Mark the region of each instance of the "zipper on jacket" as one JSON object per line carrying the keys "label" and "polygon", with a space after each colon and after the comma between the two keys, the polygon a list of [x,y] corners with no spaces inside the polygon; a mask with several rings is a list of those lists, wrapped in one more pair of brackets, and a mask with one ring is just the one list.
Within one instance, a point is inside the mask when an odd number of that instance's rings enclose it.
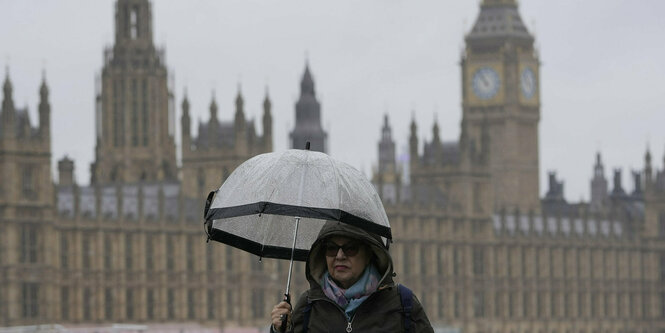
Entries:
{"label": "zipper on jacket", "polygon": [[[368,297],[359,307],[356,311],[351,319],[347,322],[347,326],[346,331],[348,333],[352,332],[353,328],[352,327],[352,323],[356,316],[358,312],[357,310],[364,305],[369,300],[373,297],[375,296],[376,292],[381,291],[383,290],[377,290]],[[333,301],[326,297],[322,298],[310,298],[310,302],[317,301],[322,301],[330,303],[339,309],[339,310],[345,318],[346,314],[344,310],[337,304]]]}
{"label": "zipper on jacket", "polygon": [[[313,302],[314,301],[322,301],[330,303],[336,307],[342,314],[346,319],[346,314],[344,310],[337,304],[333,301],[326,297],[324,298],[313,298],[309,299]],[[354,319],[356,314],[354,312],[354,316],[347,323],[347,327],[345,331],[348,333],[352,332],[353,328],[352,327],[352,322]]]}

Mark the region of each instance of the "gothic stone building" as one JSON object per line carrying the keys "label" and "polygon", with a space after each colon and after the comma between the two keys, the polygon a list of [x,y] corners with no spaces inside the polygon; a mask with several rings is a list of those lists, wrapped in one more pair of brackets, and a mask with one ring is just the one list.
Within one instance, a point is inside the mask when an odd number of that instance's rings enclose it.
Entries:
{"label": "gothic stone building", "polygon": [[600,157],[594,169],[591,203],[567,203],[563,197],[563,184],[552,173],[546,197],[539,199],[538,123],[540,116],[539,61],[533,38],[521,21],[516,0],[484,0],[473,28],[465,37],[466,47],[461,59],[462,85],[462,127],[459,142],[442,142],[437,123],[433,125],[432,141],[419,144],[414,120],[411,125],[409,172],[408,182],[402,181],[405,170],[396,163],[391,128],[386,115],[379,145],[379,164],[373,179],[386,207],[395,235],[400,235],[391,249],[397,264],[398,279],[415,288],[432,321],[471,332],[550,333],[665,332],[665,164],[662,171],[653,172],[650,153],[646,154],[644,170],[634,172],[635,188],[631,195],[622,189],[619,170],[615,176],[615,187],[609,192]]}
{"label": "gothic stone building", "polygon": [[[182,160],[178,168],[174,138],[175,104],[162,51],[153,47],[151,6],[147,0],[117,0],[114,47],[106,51],[97,100],[96,158],[91,167],[91,183],[84,186],[74,183],[74,162],[67,158],[58,161],[58,182],[51,180],[50,113],[46,80],[40,89],[39,127],[33,128],[25,110],[14,107],[10,77],[5,78],[0,124],[0,327],[53,322],[72,325],[107,325],[114,323],[196,322],[213,327],[245,326],[266,327],[271,306],[280,299],[288,263],[262,259],[220,244],[206,243],[202,228],[202,198],[246,158],[272,150],[272,107],[267,95],[263,103],[262,136],[256,133],[253,120],[246,119],[244,99],[238,91],[233,121],[220,121],[216,100],[210,102],[210,120],[198,124],[197,137],[191,134],[190,104],[186,96],[181,102]],[[590,203],[568,203],[563,197],[563,184],[552,175],[546,197],[539,199],[538,125],[540,116],[539,62],[533,38],[522,22],[515,0],[483,0],[476,23],[466,37],[466,48],[461,60],[463,96],[461,134],[458,142],[442,142],[436,122],[432,128],[432,141],[419,143],[415,120],[411,124],[408,181],[403,181],[405,171],[397,161],[389,121],[386,115],[379,145],[379,164],[372,179],[382,197],[396,237],[391,250],[396,264],[397,280],[414,289],[435,325],[466,332],[568,333],[664,332],[665,328],[665,171],[652,167],[650,152],[645,157],[645,168],[636,173],[636,187],[629,195],[618,181],[609,192],[600,156],[594,170]],[[297,148],[309,138],[315,150],[325,150],[326,133],[320,128],[320,108],[308,65],[301,83],[301,98],[296,107],[296,127],[291,133],[292,145]],[[293,287],[295,296],[307,288],[302,263],[295,267]]]}

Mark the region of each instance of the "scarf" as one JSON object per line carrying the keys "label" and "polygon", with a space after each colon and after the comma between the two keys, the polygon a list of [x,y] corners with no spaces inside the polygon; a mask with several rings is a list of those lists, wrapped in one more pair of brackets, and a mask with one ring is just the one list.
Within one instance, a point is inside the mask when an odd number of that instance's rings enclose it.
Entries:
{"label": "scarf", "polygon": [[351,320],[357,308],[361,304],[377,289],[379,280],[381,276],[373,265],[369,264],[365,269],[362,276],[349,289],[344,289],[338,286],[333,280],[328,272],[323,275],[321,283],[324,294],[338,305],[344,310],[348,320]]}

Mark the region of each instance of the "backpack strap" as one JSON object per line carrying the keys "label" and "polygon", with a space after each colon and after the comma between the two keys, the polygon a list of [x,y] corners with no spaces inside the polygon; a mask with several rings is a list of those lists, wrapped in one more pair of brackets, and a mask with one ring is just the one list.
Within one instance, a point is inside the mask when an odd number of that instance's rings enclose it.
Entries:
{"label": "backpack strap", "polygon": [[303,333],[307,333],[308,332],[308,328],[309,322],[312,306],[312,302],[308,299],[307,303],[303,309],[303,324],[302,331]]}
{"label": "backpack strap", "polygon": [[413,321],[411,316],[413,308],[413,292],[408,288],[401,284],[398,284],[398,289],[400,297],[402,307],[403,311],[404,333],[410,333],[412,328]]}

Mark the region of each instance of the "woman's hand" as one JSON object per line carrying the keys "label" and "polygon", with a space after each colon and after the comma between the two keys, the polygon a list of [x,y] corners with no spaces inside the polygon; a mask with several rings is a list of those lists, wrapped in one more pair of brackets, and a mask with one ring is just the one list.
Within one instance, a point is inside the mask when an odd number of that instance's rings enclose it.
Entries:
{"label": "woman's hand", "polygon": [[272,323],[274,332],[280,332],[280,328],[283,320],[291,320],[286,316],[291,317],[291,305],[284,301],[283,301],[273,307],[271,314]]}

